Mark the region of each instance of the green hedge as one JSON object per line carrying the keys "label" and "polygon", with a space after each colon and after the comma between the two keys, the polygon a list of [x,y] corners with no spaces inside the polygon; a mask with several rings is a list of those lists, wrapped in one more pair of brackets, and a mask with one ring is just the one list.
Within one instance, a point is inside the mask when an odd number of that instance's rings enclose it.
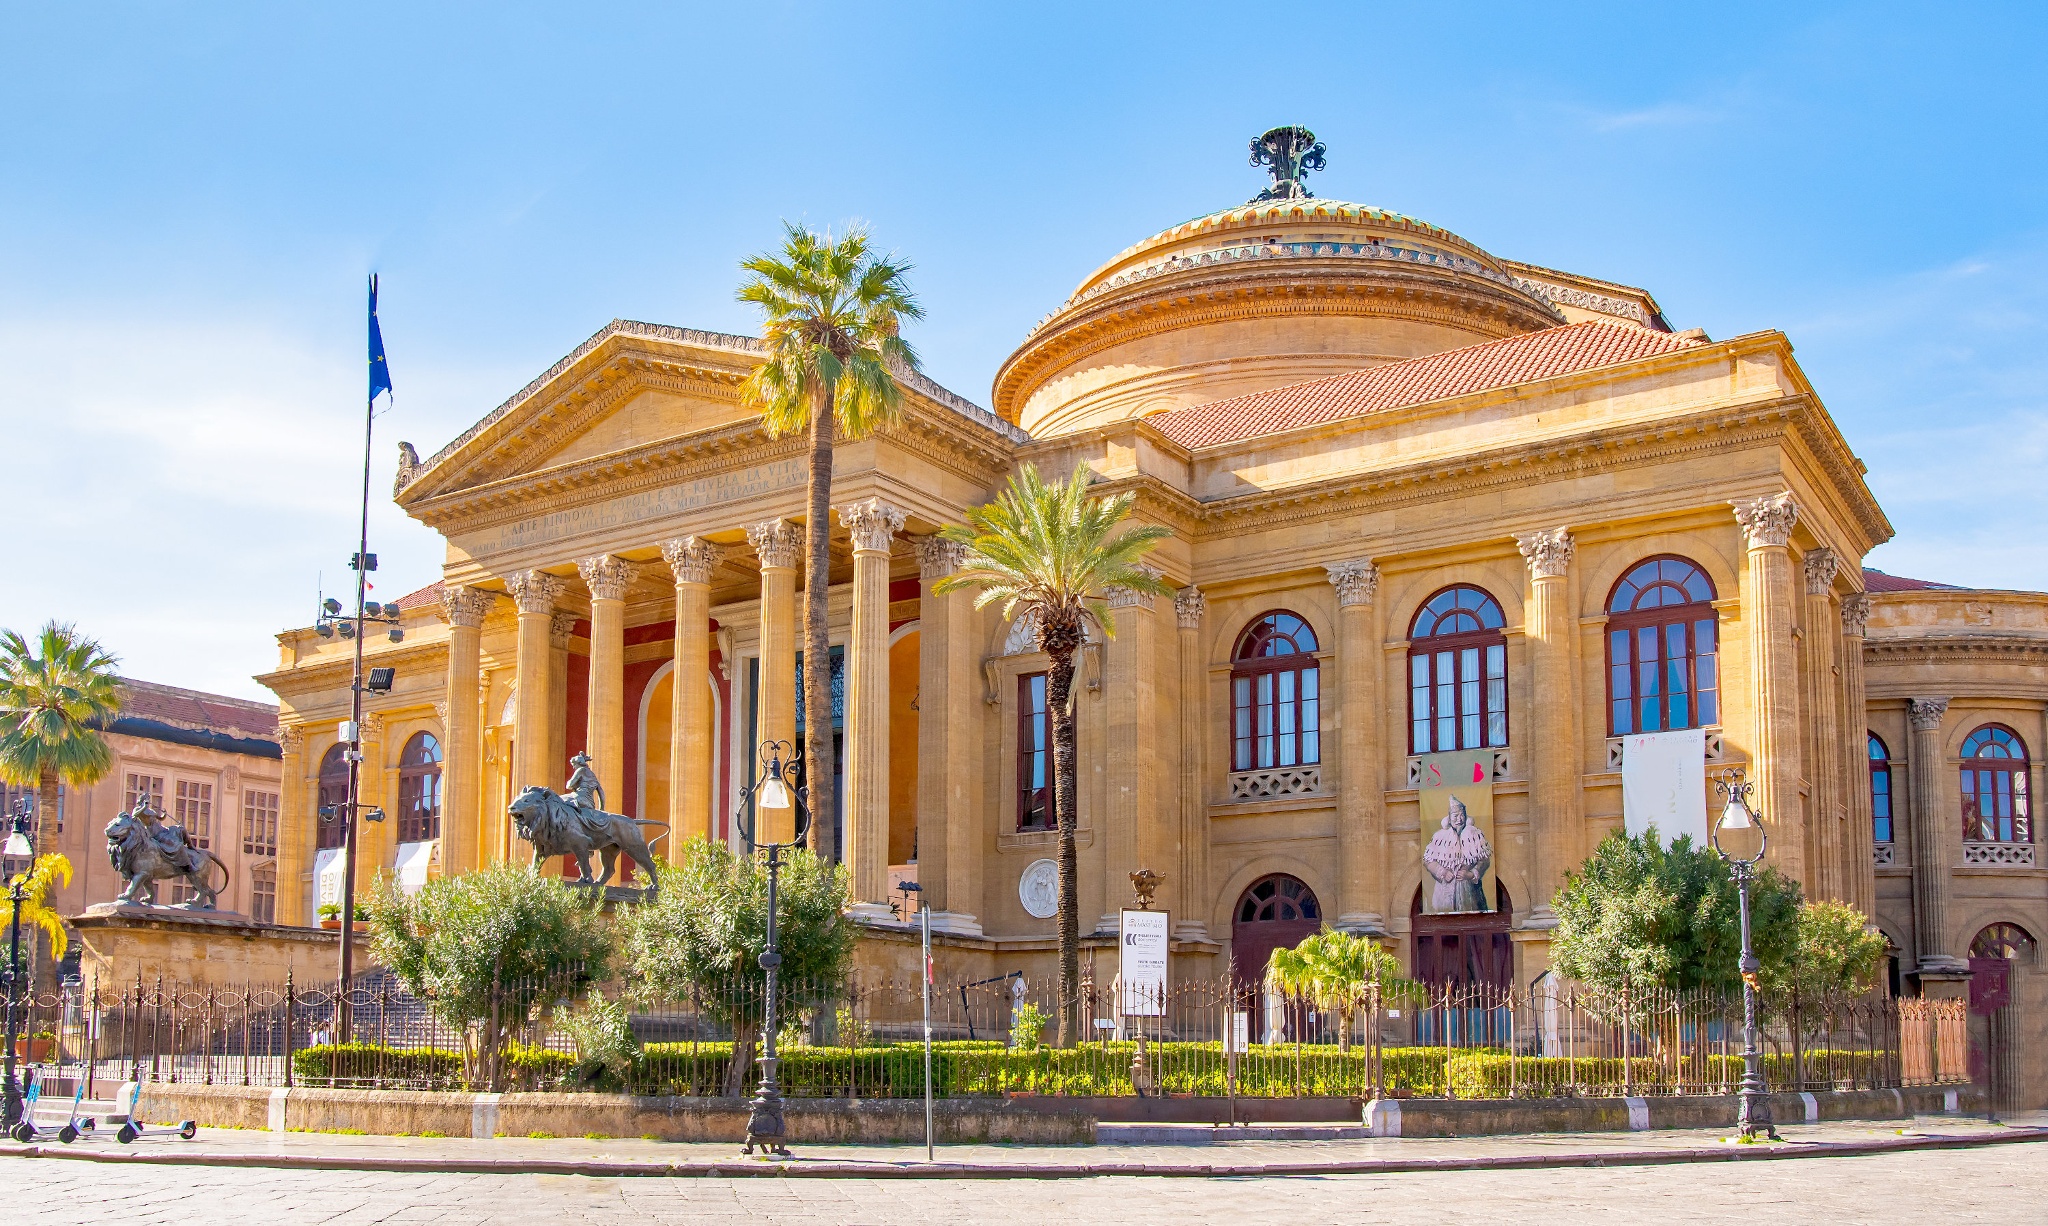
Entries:
{"label": "green hedge", "polygon": [[[461,1053],[440,1049],[399,1049],[364,1043],[317,1045],[293,1053],[294,1078],[303,1085],[346,1085],[376,1081],[387,1083],[397,1082],[419,1089],[465,1089]],[[556,1088],[576,1062],[569,1054],[514,1043],[506,1046],[501,1064],[506,1089],[536,1090]]]}

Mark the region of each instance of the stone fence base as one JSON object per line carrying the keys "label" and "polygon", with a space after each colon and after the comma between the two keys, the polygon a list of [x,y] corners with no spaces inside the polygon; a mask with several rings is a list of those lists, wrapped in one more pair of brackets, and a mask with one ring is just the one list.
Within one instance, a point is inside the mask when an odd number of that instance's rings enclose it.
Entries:
{"label": "stone fence base", "polygon": [[[1386,1099],[1365,1103],[1364,1120],[1367,1134],[1377,1137],[1464,1137],[1489,1135],[1670,1129],[1733,1129],[1737,1123],[1738,1099],[1732,1095],[1680,1095],[1631,1098],[1524,1099],[1484,1100]],[[1880,1120],[1939,1114],[1983,1114],[1987,1103],[1982,1087],[1967,1085],[1884,1090],[1770,1094],[1770,1109],[1775,1122],[1787,1126],[1831,1120]]]}
{"label": "stone fence base", "polygon": [[[196,1120],[200,1125],[278,1131],[358,1131],[371,1134],[464,1137],[597,1136],[742,1144],[749,1111],[745,1099],[628,1096],[588,1093],[521,1093],[487,1094],[390,1090],[282,1089],[148,1083],[140,1106],[145,1121]],[[999,1100],[941,1100],[935,1104],[935,1129],[941,1143],[1093,1144],[1097,1120],[1083,1109],[1018,1111]],[[922,1100],[798,1099],[786,1100],[786,1126],[792,1143],[922,1143],[926,1135]]]}

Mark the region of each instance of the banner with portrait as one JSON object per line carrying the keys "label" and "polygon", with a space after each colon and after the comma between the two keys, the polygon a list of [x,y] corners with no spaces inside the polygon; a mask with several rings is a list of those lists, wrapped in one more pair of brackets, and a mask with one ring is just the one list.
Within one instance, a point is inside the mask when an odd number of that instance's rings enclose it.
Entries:
{"label": "banner with portrait", "polygon": [[1481,750],[1420,755],[1419,764],[1420,837],[1422,841],[1422,912],[1428,915],[1495,911],[1496,852],[1492,780],[1493,750]]}

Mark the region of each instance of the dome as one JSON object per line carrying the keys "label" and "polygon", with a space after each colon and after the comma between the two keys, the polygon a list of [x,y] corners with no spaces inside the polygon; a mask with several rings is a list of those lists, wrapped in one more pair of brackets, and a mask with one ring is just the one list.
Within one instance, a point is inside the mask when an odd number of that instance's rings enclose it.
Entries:
{"label": "dome", "polygon": [[1124,250],[1086,277],[1068,300],[1038,324],[997,373],[992,394],[996,412],[1036,435],[1060,434],[1556,326],[1566,321],[1554,305],[1500,260],[1447,230],[1371,206],[1296,196],[1226,209],[1174,226]]}

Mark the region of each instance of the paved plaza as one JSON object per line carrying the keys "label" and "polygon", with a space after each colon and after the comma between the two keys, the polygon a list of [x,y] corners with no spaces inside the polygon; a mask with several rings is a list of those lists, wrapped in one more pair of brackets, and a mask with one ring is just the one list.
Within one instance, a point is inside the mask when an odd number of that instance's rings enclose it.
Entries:
{"label": "paved plaza", "polygon": [[[207,1130],[190,1145],[170,1139],[103,1151],[129,1160],[106,1162],[30,1156],[0,1159],[12,1189],[9,1223],[239,1224],[287,1222],[481,1224],[798,1222],[859,1224],[1095,1222],[1230,1223],[1277,1219],[1297,1223],[1442,1220],[1699,1223],[1771,1220],[1836,1224],[1911,1222],[2039,1223],[2048,1200],[2048,1144],[2026,1143],[1792,1160],[1344,1174],[1291,1173],[1189,1179],[1105,1173],[1046,1179],[1050,1169],[1211,1165],[1237,1168],[1368,1161],[1611,1158],[1615,1161],[1713,1145],[1708,1134],[1681,1133],[1345,1142],[1235,1142],[1203,1146],[951,1147],[940,1161],[975,1165],[981,1177],[905,1179],[899,1172],[921,1165],[922,1151],[903,1147],[812,1147],[796,1163],[868,1164],[872,1173],[831,1178],[621,1177],[523,1173],[511,1168],[536,1161],[697,1162],[730,1159],[730,1147],[577,1139],[444,1140]],[[505,1171],[327,1170],[212,1164],[304,1161],[310,1158],[396,1164],[409,1161],[503,1163]],[[1844,1123],[1786,1130],[1794,1148],[1897,1139],[1900,1127]],[[1921,1120],[1908,1134],[1985,1137],[1997,1130],[1978,1121]]]}

